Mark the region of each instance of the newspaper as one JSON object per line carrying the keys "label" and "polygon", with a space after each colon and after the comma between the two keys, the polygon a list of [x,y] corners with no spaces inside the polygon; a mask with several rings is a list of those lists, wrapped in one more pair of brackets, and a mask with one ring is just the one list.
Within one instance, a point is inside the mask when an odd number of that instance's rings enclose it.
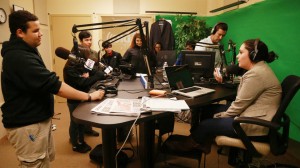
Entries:
{"label": "newspaper", "polygon": [[91,110],[94,113],[104,114],[111,115],[119,115],[136,116],[143,112],[145,112],[146,111],[142,110],[142,104],[143,104],[141,99],[128,99],[112,98],[108,98],[103,101]]}
{"label": "newspaper", "polygon": [[94,113],[110,115],[120,115],[133,116],[137,116],[141,113],[153,111],[163,111],[179,113],[183,110],[189,110],[188,106],[184,100],[176,100],[168,98],[153,98],[145,97],[145,96],[141,99],[128,99],[112,98],[108,98],[103,101],[91,110],[93,114]]}
{"label": "newspaper", "polygon": [[142,102],[143,100],[143,109],[145,109],[147,111],[163,111],[179,113],[179,112],[188,110],[190,109],[186,102],[184,100],[180,100],[167,98],[155,98],[143,97]]}

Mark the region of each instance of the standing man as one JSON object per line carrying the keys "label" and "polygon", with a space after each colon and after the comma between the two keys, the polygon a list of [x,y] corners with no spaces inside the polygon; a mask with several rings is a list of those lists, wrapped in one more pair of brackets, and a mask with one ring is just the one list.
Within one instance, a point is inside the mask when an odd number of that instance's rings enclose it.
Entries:
{"label": "standing man", "polygon": [[[93,71],[88,70],[84,67],[84,63],[83,63],[69,59],[66,63],[63,71],[64,81],[69,85],[81,91],[88,92],[93,84],[98,81],[101,80],[105,79],[105,77],[104,72],[97,70],[91,70]],[[69,109],[70,115],[70,120],[69,133],[70,139],[72,146],[73,151],[83,153],[85,153],[91,150],[91,147],[85,142],[84,133],[88,133],[88,135],[99,136],[99,133],[93,130],[92,130],[91,126],[81,124],[77,123],[73,120],[72,114],[76,108],[81,102],[80,100],[67,99],[67,104]],[[89,57],[83,57],[86,61]]]}
{"label": "standing man", "polygon": [[[215,45],[219,44],[221,40],[225,37],[226,34],[228,29],[228,25],[226,23],[222,22],[218,22],[212,29],[211,31],[211,35],[206,38],[199,41],[200,43],[195,48],[196,51],[214,51],[216,52],[215,59],[215,68],[219,68],[222,62],[221,54],[218,48],[211,48],[199,46],[202,43],[215,44]],[[215,72],[215,77],[218,82],[220,82],[222,81],[222,77],[221,77],[216,73]]]}
{"label": "standing man", "polygon": [[99,100],[103,98],[104,92],[99,90],[89,94],[75,89],[60,80],[54,72],[50,72],[46,67],[37,49],[41,42],[42,34],[40,30],[40,22],[36,16],[27,11],[21,10],[9,14],[9,26],[11,34],[9,41],[4,42],[1,54],[3,56],[2,73],[1,84],[2,82],[2,91],[5,103],[1,107],[3,114],[3,124],[7,131],[8,139],[15,149],[17,157],[20,162],[21,167],[33,167],[46,168],[50,167],[50,161],[54,160],[55,154],[53,140],[51,132],[51,119],[54,113],[54,99],[53,94],[70,99],[88,101],[95,100]]}
{"label": "standing man", "polygon": [[[91,49],[92,43],[92,36],[90,32],[88,31],[81,31],[78,36],[80,41],[79,50],[81,54],[80,57],[84,58],[85,60],[90,59],[94,61],[95,61],[95,67],[92,69],[97,70],[98,70],[98,63],[99,61],[98,54],[95,50]],[[99,136],[99,134],[97,131],[93,130],[91,126],[87,125],[84,125],[84,132],[86,135],[93,136]],[[84,91],[84,90],[77,88],[80,87],[80,88],[83,87],[84,88],[80,82],[75,80],[78,83],[75,85],[73,85],[69,83],[65,80],[66,82],[66,83],[79,90]],[[68,65],[68,69],[72,69],[73,67],[74,66],[69,67]],[[76,109],[74,108],[70,108],[73,109],[71,112]],[[71,82],[74,83],[74,81]],[[66,79],[65,77],[63,78]],[[74,69],[76,69],[75,67]],[[85,74],[87,74],[86,72]],[[95,80],[94,82],[96,82]],[[78,87],[75,87],[76,86]]]}

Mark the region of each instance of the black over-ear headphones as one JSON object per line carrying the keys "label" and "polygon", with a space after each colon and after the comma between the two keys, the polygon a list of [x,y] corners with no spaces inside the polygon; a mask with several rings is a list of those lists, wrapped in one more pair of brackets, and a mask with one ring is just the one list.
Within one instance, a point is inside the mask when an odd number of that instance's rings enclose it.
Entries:
{"label": "black over-ear headphones", "polygon": [[227,24],[223,22],[218,22],[218,23],[214,25],[214,26],[211,30],[211,34],[215,34],[217,31],[217,26],[223,24]]}
{"label": "black over-ear headphones", "polygon": [[117,95],[118,93],[118,89],[116,87],[112,86],[108,86],[102,85],[101,84],[97,86],[96,89],[97,90],[101,89],[105,91],[105,96],[110,95],[109,97],[112,97]]}
{"label": "black over-ear headphones", "polygon": [[254,49],[255,50],[251,51],[250,56],[250,60],[254,61],[258,52],[258,44],[260,40],[258,37],[254,42]]}

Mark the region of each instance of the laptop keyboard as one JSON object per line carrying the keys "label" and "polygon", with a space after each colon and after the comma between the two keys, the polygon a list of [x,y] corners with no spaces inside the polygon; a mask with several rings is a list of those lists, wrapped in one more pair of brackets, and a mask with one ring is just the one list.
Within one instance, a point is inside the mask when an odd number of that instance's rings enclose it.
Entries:
{"label": "laptop keyboard", "polygon": [[181,92],[187,93],[198,90],[201,90],[201,88],[191,87],[192,88],[180,89]]}

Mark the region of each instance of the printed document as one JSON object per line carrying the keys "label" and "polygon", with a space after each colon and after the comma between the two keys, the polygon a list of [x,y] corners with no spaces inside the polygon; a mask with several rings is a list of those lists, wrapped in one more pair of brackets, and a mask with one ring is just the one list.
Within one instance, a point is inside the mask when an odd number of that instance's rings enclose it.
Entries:
{"label": "printed document", "polygon": [[92,112],[101,114],[116,115],[121,115],[136,116],[141,113],[144,112],[141,107],[142,107],[141,99],[126,99],[112,98],[108,98],[103,101],[91,110]]}

